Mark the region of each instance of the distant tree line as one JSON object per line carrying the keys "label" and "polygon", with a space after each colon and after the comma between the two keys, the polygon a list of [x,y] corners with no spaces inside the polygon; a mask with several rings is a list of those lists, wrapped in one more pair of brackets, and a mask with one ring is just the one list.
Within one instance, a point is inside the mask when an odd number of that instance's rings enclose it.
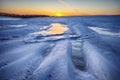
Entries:
{"label": "distant tree line", "polygon": [[26,18],[39,17],[50,17],[47,15],[28,15],[18,14],[14,14],[4,13],[0,13],[0,16],[3,16],[14,17]]}

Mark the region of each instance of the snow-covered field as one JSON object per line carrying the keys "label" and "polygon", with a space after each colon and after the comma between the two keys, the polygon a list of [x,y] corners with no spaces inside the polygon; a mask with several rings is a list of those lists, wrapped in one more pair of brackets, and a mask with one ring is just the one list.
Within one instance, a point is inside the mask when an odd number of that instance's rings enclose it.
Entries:
{"label": "snow-covered field", "polygon": [[0,80],[120,80],[120,25],[120,16],[96,16],[76,17],[48,17],[26,18],[16,18],[6,17],[0,16]]}

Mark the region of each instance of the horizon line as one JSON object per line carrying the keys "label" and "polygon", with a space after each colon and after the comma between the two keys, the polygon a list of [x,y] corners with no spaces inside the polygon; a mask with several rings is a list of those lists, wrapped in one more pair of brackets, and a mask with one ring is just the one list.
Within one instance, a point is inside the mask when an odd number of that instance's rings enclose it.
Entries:
{"label": "horizon line", "polygon": [[[55,15],[51,16],[53,15],[40,14],[20,14],[10,13],[6,13],[0,12],[0,16],[43,16],[56,17]],[[64,15],[59,17],[66,17],[69,16],[67,17],[72,16],[119,16],[120,14],[80,14],[76,15]]]}

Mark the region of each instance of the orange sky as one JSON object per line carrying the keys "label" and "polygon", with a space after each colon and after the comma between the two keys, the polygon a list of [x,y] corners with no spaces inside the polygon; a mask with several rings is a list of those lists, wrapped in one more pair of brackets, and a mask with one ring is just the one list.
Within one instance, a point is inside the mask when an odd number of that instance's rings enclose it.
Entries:
{"label": "orange sky", "polygon": [[120,14],[119,6],[120,8],[119,3],[120,1],[116,0],[109,0],[109,3],[108,0],[90,0],[92,1],[88,0],[1,0],[0,7],[0,12],[10,13],[15,14],[25,14],[32,15],[30,14],[40,15],[44,15],[57,16],[57,14],[61,14],[61,16],[65,16],[80,15],[116,15]]}

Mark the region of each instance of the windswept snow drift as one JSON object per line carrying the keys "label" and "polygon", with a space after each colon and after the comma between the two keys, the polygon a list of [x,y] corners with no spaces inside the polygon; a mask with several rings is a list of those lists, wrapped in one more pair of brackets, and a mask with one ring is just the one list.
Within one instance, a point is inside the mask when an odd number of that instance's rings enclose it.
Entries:
{"label": "windswept snow drift", "polygon": [[73,76],[73,68],[72,68],[73,66],[71,62],[71,58],[70,57],[71,53],[70,48],[71,50],[71,46],[67,40],[66,40],[64,41],[63,41],[56,43],[55,47],[53,49],[49,54],[39,66],[34,72],[32,78],[32,80],[39,80],[37,79],[44,80],[48,80],[46,79],[53,80],[68,80],[72,79],[71,80],[73,79],[72,74]]}

